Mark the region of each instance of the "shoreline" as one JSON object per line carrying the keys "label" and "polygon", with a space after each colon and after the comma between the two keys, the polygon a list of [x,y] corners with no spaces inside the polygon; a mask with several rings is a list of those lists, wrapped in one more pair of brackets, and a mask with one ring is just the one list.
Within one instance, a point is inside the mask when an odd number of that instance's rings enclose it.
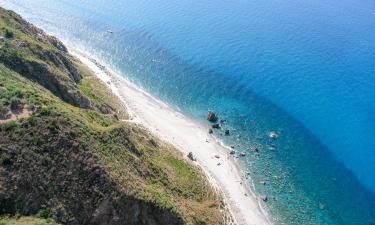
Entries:
{"label": "shoreline", "polygon": [[208,180],[221,194],[228,209],[234,220],[235,224],[242,225],[260,225],[271,224],[261,203],[250,187],[240,166],[229,153],[229,150],[213,136],[207,133],[208,127],[199,122],[189,118],[141,89],[122,76],[99,63],[98,61],[89,57],[85,53],[78,50],[69,48],[70,53],[91,69],[96,76],[123,102],[126,107],[130,117],[130,121],[137,123],[145,127],[152,133],[164,141],[173,145],[186,156],[191,151],[196,158],[196,162],[191,162],[197,164],[203,171],[206,175]]}

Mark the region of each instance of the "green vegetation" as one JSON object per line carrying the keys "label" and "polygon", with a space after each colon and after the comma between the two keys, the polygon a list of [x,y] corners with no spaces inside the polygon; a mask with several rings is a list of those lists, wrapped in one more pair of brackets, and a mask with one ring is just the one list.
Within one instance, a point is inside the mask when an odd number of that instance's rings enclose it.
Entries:
{"label": "green vegetation", "polygon": [[6,29],[4,33],[5,37],[8,38],[13,38],[14,37],[14,33],[11,31],[7,29]]}
{"label": "green vegetation", "polygon": [[[88,224],[100,221],[104,216],[109,220],[119,217],[121,224],[134,224],[128,218],[144,216],[142,224],[152,221],[158,224],[182,224],[181,219],[188,224],[223,224],[222,202],[211,188],[200,170],[184,160],[177,150],[154,137],[146,130],[138,125],[122,121],[127,118],[127,114],[121,102],[92,74],[90,70],[68,54],[61,42],[29,24],[15,13],[0,9],[0,30],[12,32],[12,38],[0,43],[0,137],[0,168],[2,172],[0,176],[0,215],[9,216],[0,219],[0,224],[55,224],[50,218],[62,224]],[[28,114],[20,116],[21,109],[27,109]],[[4,122],[10,115],[16,115],[15,119]],[[35,217],[13,217],[18,215]],[[141,210],[141,215],[135,210]]]}
{"label": "green vegetation", "polygon": [[0,225],[59,225],[51,219],[40,218],[34,217],[0,217]]}

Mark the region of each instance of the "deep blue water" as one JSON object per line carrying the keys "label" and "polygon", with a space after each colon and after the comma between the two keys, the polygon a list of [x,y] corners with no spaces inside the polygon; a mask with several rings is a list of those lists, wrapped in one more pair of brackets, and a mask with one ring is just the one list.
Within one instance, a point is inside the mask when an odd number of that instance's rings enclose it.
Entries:
{"label": "deep blue water", "polygon": [[[214,109],[222,117],[228,120],[227,127],[234,130],[229,138],[217,133],[218,137],[248,153],[240,162],[251,175],[257,193],[270,196],[266,208],[276,224],[331,224],[360,225],[375,224],[375,1],[365,0],[236,0],[230,1],[148,0],[0,0],[0,5],[15,10],[37,25],[61,38],[87,50],[124,74],[131,80],[158,97],[179,108],[187,114],[204,122],[207,109]],[[270,131],[277,131],[280,137],[273,141],[266,135]],[[259,149],[259,157],[253,151],[254,147]],[[259,183],[266,180],[266,186]],[[114,30],[111,35],[107,29]]]}

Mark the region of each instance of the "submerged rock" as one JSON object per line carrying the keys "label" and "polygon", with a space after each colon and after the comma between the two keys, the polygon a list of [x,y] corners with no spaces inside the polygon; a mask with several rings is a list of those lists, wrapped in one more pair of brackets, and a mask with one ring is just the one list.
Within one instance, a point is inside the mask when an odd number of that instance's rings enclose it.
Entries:
{"label": "submerged rock", "polygon": [[230,131],[228,130],[229,129],[225,130],[225,135],[228,136],[230,135]]}
{"label": "submerged rock", "polygon": [[242,157],[246,156],[246,153],[245,152],[241,152],[240,155]]}
{"label": "submerged rock", "polygon": [[277,137],[279,136],[278,133],[276,131],[270,131],[268,134],[269,137],[273,139],[279,138]]}
{"label": "submerged rock", "polygon": [[208,121],[213,122],[217,122],[218,118],[216,114],[214,114],[216,113],[212,111],[208,111],[207,118]]}
{"label": "submerged rock", "polygon": [[220,127],[221,129],[220,124],[213,124],[212,127],[214,129],[220,129]]}
{"label": "submerged rock", "polygon": [[267,195],[262,195],[258,197],[264,202],[267,202],[268,200],[268,199]]}
{"label": "submerged rock", "polygon": [[234,149],[233,151],[232,149],[230,152],[231,155],[234,155],[235,153]]}

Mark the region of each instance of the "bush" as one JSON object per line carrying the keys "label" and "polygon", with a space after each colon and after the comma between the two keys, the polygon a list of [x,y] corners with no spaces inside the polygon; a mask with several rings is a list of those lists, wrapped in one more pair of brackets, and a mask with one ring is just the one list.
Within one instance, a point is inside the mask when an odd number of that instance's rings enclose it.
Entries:
{"label": "bush", "polygon": [[11,163],[12,158],[9,154],[5,153],[1,155],[0,160],[1,164],[4,165],[10,165]]}
{"label": "bush", "polygon": [[51,210],[47,208],[42,208],[42,210],[41,208],[37,214],[37,218],[38,217],[42,219],[46,219],[51,218],[52,214],[51,216]]}
{"label": "bush", "polygon": [[5,31],[5,37],[8,38],[13,38],[14,37],[14,33],[11,31],[7,29]]}
{"label": "bush", "polygon": [[22,103],[21,99],[20,99],[16,97],[12,97],[10,101],[10,107],[12,111],[17,111],[22,109],[22,107],[23,103]]}
{"label": "bush", "polygon": [[41,108],[39,112],[39,115],[42,116],[50,116],[52,113],[52,108],[50,107],[44,107],[46,108]]}
{"label": "bush", "polygon": [[15,121],[12,121],[8,122],[4,124],[3,123],[0,127],[0,129],[6,131],[10,131],[15,130],[18,126],[17,122]]}
{"label": "bush", "polygon": [[9,107],[6,106],[1,104],[0,102],[0,119],[9,119],[11,115],[10,116],[10,112]]}

